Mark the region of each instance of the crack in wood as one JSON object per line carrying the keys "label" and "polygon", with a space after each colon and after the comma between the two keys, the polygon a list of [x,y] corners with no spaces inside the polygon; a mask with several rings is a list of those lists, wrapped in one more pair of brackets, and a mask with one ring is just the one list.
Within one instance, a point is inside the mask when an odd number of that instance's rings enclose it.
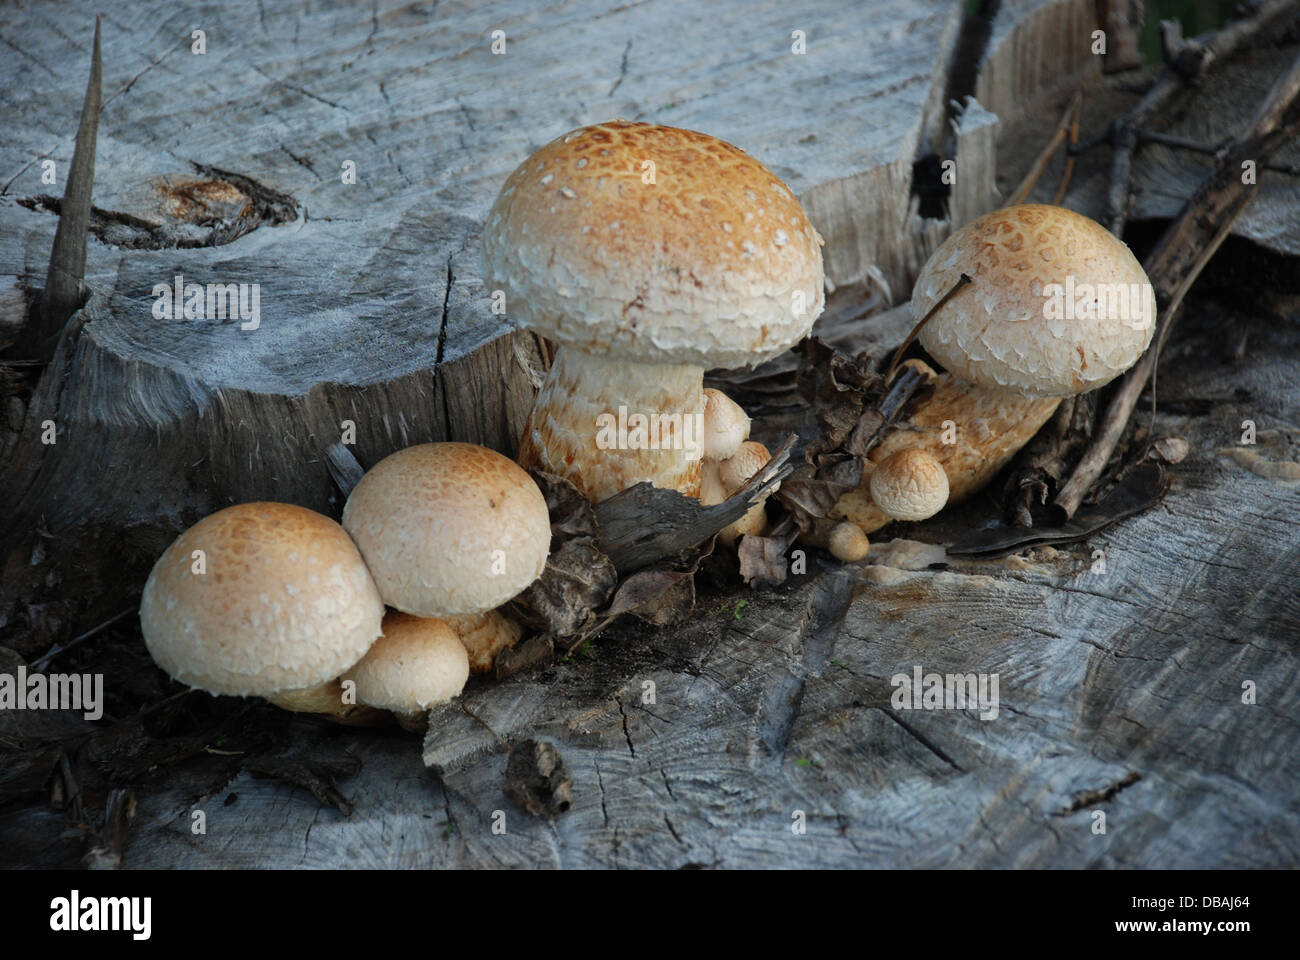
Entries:
{"label": "crack in wood", "polygon": [[1128,787],[1142,779],[1141,773],[1131,770],[1125,777],[1102,788],[1087,790],[1074,794],[1074,799],[1069,807],[1055,813],[1054,816],[1063,817],[1080,810],[1109,800]]}
{"label": "crack in wood", "polygon": [[782,759],[803,698],[806,679],[809,675],[820,676],[829,659],[836,635],[852,600],[856,569],[837,565],[835,569],[819,578],[810,594],[803,620],[799,627],[797,644],[798,660],[796,665],[783,671],[775,684],[769,689],[756,718],[756,734],[769,757]]}

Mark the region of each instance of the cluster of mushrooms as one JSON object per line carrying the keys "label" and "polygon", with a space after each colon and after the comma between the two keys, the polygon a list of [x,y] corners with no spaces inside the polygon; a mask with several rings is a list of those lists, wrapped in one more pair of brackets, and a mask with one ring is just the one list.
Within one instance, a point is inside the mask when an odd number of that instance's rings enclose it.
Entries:
{"label": "cluster of mushrooms", "polygon": [[289,710],[330,715],[345,722],[364,723],[377,719],[376,711],[391,711],[403,724],[418,728],[420,713],[459,694],[471,673],[490,671],[497,652],[516,643],[523,629],[497,610],[540,576],[550,550],[550,522],[545,498],[530,476],[502,454],[468,443],[429,443],[400,450],[377,463],[350,492],[341,524],[312,510],[291,504],[260,502],[230,506],[202,520],[180,536],[158,560],[145,586],[141,607],[143,634],[153,659],[178,681],[213,693],[263,697]]}
{"label": "cluster of mushrooms", "polygon": [[[366,723],[382,710],[418,730],[422,712],[459,694],[471,673],[489,671],[497,654],[517,641],[523,630],[499,609],[543,573],[552,540],[546,500],[527,471],[535,468],[567,479],[594,502],[645,481],[712,505],[728,498],[771,459],[764,445],[749,439],[750,419],[730,397],[702,386],[705,368],[755,365],[784,351],[806,336],[825,305],[822,242],[793,193],[763,165],[728,143],[693,131],[618,120],[576,130],[539,149],[510,175],[488,216],[482,240],[487,289],[505,291],[509,316],[558,345],[513,461],[471,443],[429,443],[397,451],[374,466],[350,494],[340,524],[307,508],[279,503],[245,503],[214,513],[182,534],[157,561],[140,605],[144,637],[154,659],[177,680],[212,693],[263,697],[285,708]],[[944,373],[911,359],[934,388],[906,425],[871,450],[860,487],[841,497],[830,516],[839,521],[818,545],[846,562],[865,558],[871,533],[893,520],[922,520],[984,486],[1053,414],[1062,397],[1098,388],[1134,364],[1152,338],[1155,302],[1144,273],[1127,247],[1092,220],[1057,206],[1023,205],[1000,209],[958,230],[932,254],[918,277],[911,301],[922,344]],[[1044,296],[1068,278],[1076,285],[1141,285],[1144,323],[1100,307],[1080,317],[1049,319]],[[597,418],[623,411],[655,419],[657,442],[612,449],[598,442]],[[766,513],[761,501],[719,535],[726,544],[765,531]],[[947,297],[963,274],[973,282]]]}

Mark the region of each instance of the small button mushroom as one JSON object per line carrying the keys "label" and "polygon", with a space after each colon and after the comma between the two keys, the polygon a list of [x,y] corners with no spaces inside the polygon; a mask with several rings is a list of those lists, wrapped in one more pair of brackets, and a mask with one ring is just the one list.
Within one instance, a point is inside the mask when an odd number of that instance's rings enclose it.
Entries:
{"label": "small button mushroom", "polygon": [[868,555],[870,546],[867,535],[855,524],[848,522],[842,522],[835,525],[828,538],[828,550],[835,558],[847,563],[854,563],[862,560]]}
{"label": "small button mushroom", "polygon": [[[520,442],[519,463],[568,478],[594,502],[644,481],[697,498],[702,467],[696,451],[663,440],[663,427],[701,412],[704,368],[753,365],[781,353],[804,337],[825,305],[821,240],[796,197],[761,163],[737,147],[702,133],[658,125],[617,120],[571,131],[539,149],[508,177],[487,219],[481,242],[488,289],[505,290],[511,318],[560,344]],[[607,416],[628,422],[628,443],[611,445],[601,439],[596,419]],[[658,443],[633,441],[632,417],[659,424]],[[656,182],[643,181],[644,160],[657,157]]]}
{"label": "small button mushroom", "polygon": [[384,609],[378,591],[353,541],[336,522],[314,511],[289,504],[258,502],[227,507],[199,521],[175,540],[154,565],[144,588],[140,611],[142,633],[152,658],[177,681],[216,694],[267,697],[332,681],[360,659],[379,636]]}
{"label": "small button mushroom", "polygon": [[941,511],[948,501],[949,483],[942,466],[935,457],[923,450],[911,448],[899,451],[878,464],[872,473],[869,482],[872,500],[889,516],[899,520],[916,521],[928,518]]}
{"label": "small button mushroom", "polygon": [[[771,460],[771,455],[762,443],[748,440],[739,445],[735,455],[719,464],[719,479],[730,495],[738,490]],[[779,489],[779,484],[773,484],[770,493]]]}
{"label": "small button mushroom", "polygon": [[[746,441],[739,446],[735,455],[717,465],[718,482],[725,494],[718,502],[734,494],[771,460],[771,455],[764,445],[756,441]],[[732,545],[743,535],[762,535],[766,529],[765,494],[740,518],[719,532],[719,538],[728,545]],[[773,492],[780,487],[776,483],[768,492]]]}
{"label": "small button mushroom", "polygon": [[705,404],[703,418],[702,455],[707,460],[722,461],[734,456],[742,443],[749,437],[751,420],[742,408],[722,392],[713,388],[704,388]]}
{"label": "small button mushroom", "polygon": [[450,700],[459,695],[467,682],[470,670],[468,653],[455,632],[443,620],[417,617],[398,612],[389,612],[383,619],[383,635],[363,658],[344,675],[342,680],[355,682],[358,702],[369,706],[392,711],[407,729],[420,730],[420,716],[433,706]]}
{"label": "small button mushroom", "polygon": [[347,500],[342,525],[351,534],[372,573],[385,603],[401,611],[423,617],[478,614],[499,606],[524,591],[541,573],[548,557],[551,535],[548,508],[540,489],[522,468],[502,455],[471,443],[427,443],[398,451],[378,462],[359,482]]}
{"label": "small button mushroom", "polygon": [[482,674],[492,671],[497,655],[503,650],[515,646],[523,632],[523,627],[497,610],[491,610],[480,614],[443,617],[444,622],[455,632],[467,651],[471,674]]}

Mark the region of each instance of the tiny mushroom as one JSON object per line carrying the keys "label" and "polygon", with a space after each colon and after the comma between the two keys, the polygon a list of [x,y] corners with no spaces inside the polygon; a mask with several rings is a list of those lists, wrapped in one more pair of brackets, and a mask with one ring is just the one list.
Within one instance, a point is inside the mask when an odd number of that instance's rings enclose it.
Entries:
{"label": "tiny mushroom", "polygon": [[443,620],[417,617],[398,612],[389,612],[383,619],[383,635],[363,658],[342,677],[343,682],[354,681],[358,702],[369,706],[392,711],[405,728],[419,731],[421,715],[431,707],[459,696],[469,678],[470,669],[468,653],[455,632]]}
{"label": "tiny mushroom", "polygon": [[870,543],[867,536],[857,525],[847,522],[842,522],[835,525],[828,538],[828,550],[835,558],[848,563],[858,562],[868,556]]}
{"label": "tiny mushroom", "polygon": [[354,488],[343,511],[343,527],[352,535],[386,604],[422,618],[483,613],[507,602],[528,587],[541,573],[548,557],[551,535],[549,514],[544,495],[524,470],[501,454],[473,444],[447,442],[422,444],[397,451],[376,464]]}
{"label": "tiny mushroom", "polygon": [[985,486],[1053,415],[1061,399],[1102,387],[1135,364],[1152,340],[1156,309],[1154,291],[1139,262],[1124,243],[1091,219],[1060,206],[1025,204],[997,209],[957,230],[934,251],[918,275],[911,302],[912,315],[918,323],[967,275],[972,280],[944,302],[919,332],[919,342],[946,370],[935,378],[932,393],[911,416],[910,429],[894,431],[871,451],[861,486],[841,496],[830,516],[852,521],[869,534],[892,519],[869,494],[873,467],[908,446],[923,449],[941,463],[950,485],[948,502],[956,503]]}
{"label": "tiny mushroom", "polygon": [[[771,455],[764,445],[756,441],[744,441],[731,458],[716,463],[715,473],[709,475],[710,463],[706,461],[706,474],[709,484],[708,495],[700,497],[705,506],[722,502],[740,490],[749,479],[770,461]],[[761,535],[766,529],[765,494],[739,519],[720,531],[719,538],[725,543],[732,546],[741,535]],[[769,493],[779,489],[779,483],[770,488]]]}
{"label": "tiny mushroom", "polygon": [[216,694],[269,697],[330,682],[363,657],[379,635],[384,604],[355,544],[335,521],[306,508],[282,503],[254,502],[229,507],[208,516],[180,535],[157,560],[145,585],[140,610],[142,632],[151,657],[179,682]]}
{"label": "tiny mushroom", "polygon": [[723,461],[735,455],[741,443],[748,438],[750,430],[750,419],[743,409],[724,393],[713,388],[704,388],[705,406],[703,414],[702,454],[706,460]]}
{"label": "tiny mushroom", "polygon": [[939,512],[948,503],[949,483],[942,466],[936,458],[924,450],[907,447],[890,456],[877,465],[869,480],[872,499],[882,511],[894,519],[916,521],[928,518]]}
{"label": "tiny mushroom", "polygon": [[705,367],[753,365],[780,353],[805,336],[824,306],[822,242],[796,197],[771,171],[737,147],[702,133],[653,124],[617,120],[571,131],[539,149],[508,177],[486,221],[482,241],[487,289],[503,289],[511,318],[560,344],[520,441],[519,463],[569,478],[591,500],[598,501],[643,481],[698,498],[701,480],[700,449],[687,441],[689,427],[705,408],[702,380]]}

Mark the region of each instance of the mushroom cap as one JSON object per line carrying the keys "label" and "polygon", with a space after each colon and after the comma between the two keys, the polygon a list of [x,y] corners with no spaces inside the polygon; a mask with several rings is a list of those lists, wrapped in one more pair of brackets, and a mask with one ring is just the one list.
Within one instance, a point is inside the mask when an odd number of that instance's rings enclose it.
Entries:
{"label": "mushroom cap", "polygon": [[[1071,396],[1101,387],[1132,366],[1151,342],[1156,312],[1154,293],[1143,268],[1126,245],[1095,221],[1061,206],[1026,204],[997,209],[957,230],[934,251],[920,272],[913,290],[912,313],[918,323],[965,273],[974,280],[940,308],[918,335],[923,347],[953,375],[983,386],[1011,390],[1035,397]],[[1078,315],[1085,300],[1095,316]],[[1088,287],[1093,291],[1092,299],[1081,298]]]}
{"label": "mushroom cap", "polygon": [[713,388],[704,388],[705,405],[703,415],[702,453],[706,459],[725,460],[735,455],[741,444],[750,434],[750,418],[737,403],[722,392]]}
{"label": "mushroom cap", "polygon": [[421,618],[398,612],[391,612],[383,619],[383,636],[377,640],[363,659],[344,674],[342,681],[354,681],[358,701],[366,705],[390,710],[400,714],[422,711],[436,704],[449,701],[461,692],[469,676],[469,658],[465,647],[450,626],[438,619]]}
{"label": "mushroom cap", "polygon": [[590,354],[616,354],[637,362],[732,367],[758,363],[787,349],[805,335],[824,307],[822,241],[793,193],[767,168],[734,145],[701,133],[653,124],[616,120],[573,130],[539,149],[509,176],[487,219],[481,242],[488,289],[504,289],[510,317],[552,339]]}
{"label": "mushroom cap", "polygon": [[949,482],[941,464],[932,454],[920,449],[908,447],[886,458],[877,465],[870,478],[870,491],[873,499],[879,508],[894,519],[913,521],[925,519],[939,512],[947,503],[949,492]]}
{"label": "mushroom cap", "polygon": [[542,573],[549,551],[551,535],[549,514],[543,493],[524,470],[501,454],[473,444],[448,442],[417,445],[390,454],[366,473],[351,493],[343,513],[343,526],[355,540],[386,604],[421,617],[473,614],[497,607],[520,593]]}
{"label": "mushroom cap", "polygon": [[[255,502],[228,507],[203,519],[176,538],[155,564],[144,588],[140,613],[143,636],[152,658],[177,681],[217,694],[263,696],[312,686],[335,678],[362,657],[378,637],[384,610],[380,595],[354,543],[338,523],[314,511],[290,504]],[[203,573],[196,573],[194,552],[202,550]]]}
{"label": "mushroom cap", "polygon": [[497,655],[503,650],[514,646],[522,636],[523,626],[506,616],[497,609],[478,614],[465,616],[448,616],[443,620],[453,631],[466,649],[469,659],[470,673],[475,674],[488,673],[493,669]]}
{"label": "mushroom cap", "polygon": [[[735,493],[771,460],[771,454],[762,443],[755,441],[744,441],[733,456],[719,464],[718,478],[730,496]],[[776,492],[780,484],[772,485],[771,492]]]}
{"label": "mushroom cap", "polygon": [[838,523],[831,531],[828,537],[828,549],[835,558],[845,562],[857,562],[868,556],[870,545],[867,534],[857,525],[847,521]]}

